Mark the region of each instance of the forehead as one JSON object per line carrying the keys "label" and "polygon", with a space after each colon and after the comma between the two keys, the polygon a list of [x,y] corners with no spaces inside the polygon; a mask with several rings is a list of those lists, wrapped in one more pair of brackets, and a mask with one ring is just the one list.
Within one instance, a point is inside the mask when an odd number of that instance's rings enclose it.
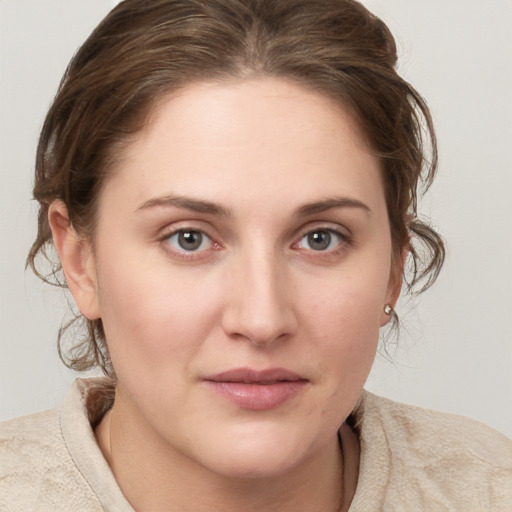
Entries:
{"label": "forehead", "polygon": [[274,77],[222,83],[202,83],[190,85],[162,99],[155,107],[145,128],[127,148],[110,182],[118,188],[122,182],[133,185],[129,195],[134,202],[141,202],[164,192],[205,197],[214,196],[216,200],[232,201],[234,190],[243,202],[255,194],[274,196],[276,188],[281,190],[283,198],[289,197],[308,203],[311,194],[327,196],[344,191],[331,189],[340,187],[367,200],[372,196],[382,194],[379,162],[372,154],[352,116],[342,107],[326,96],[285,80]]}

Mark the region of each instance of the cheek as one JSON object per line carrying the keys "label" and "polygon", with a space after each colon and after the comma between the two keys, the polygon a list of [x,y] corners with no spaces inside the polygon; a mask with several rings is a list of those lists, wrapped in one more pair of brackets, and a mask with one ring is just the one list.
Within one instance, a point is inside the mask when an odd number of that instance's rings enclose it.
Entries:
{"label": "cheek", "polygon": [[324,354],[324,362],[330,369],[329,373],[334,379],[354,383],[364,382],[367,373],[372,365],[378,343],[379,333],[379,308],[377,304],[369,304],[365,297],[347,293],[334,304],[339,307],[327,309],[324,318],[320,315],[316,324],[318,331],[322,333],[320,337],[320,345]]}
{"label": "cheek", "polygon": [[315,369],[317,394],[312,402],[309,417],[317,417],[317,428],[327,433],[337,428],[352,411],[360,395],[373,363],[378,344],[380,304],[368,294],[367,285],[363,286],[361,280],[357,284],[351,280],[340,278],[330,279],[322,294],[300,293],[296,297],[304,297],[302,312],[309,311],[303,315],[303,329],[297,349]]}
{"label": "cheek", "polygon": [[367,268],[360,271],[356,269],[350,269],[346,272],[334,272],[324,280],[321,286],[313,280],[309,284],[303,279],[300,295],[303,301],[303,311],[309,311],[310,322],[315,325],[318,330],[319,336],[323,332],[325,337],[330,339],[337,334],[348,340],[353,340],[354,345],[359,340],[367,338],[369,334],[378,335],[381,313],[387,290],[387,274],[372,271]]}
{"label": "cheek", "polygon": [[[304,341],[315,340],[311,347],[316,353],[323,374],[330,379],[333,387],[340,387],[346,391],[348,387],[360,390],[365,380],[373,362],[378,343],[382,306],[386,291],[387,280],[382,277],[386,272],[370,271],[367,266],[365,272],[358,272],[354,269],[349,273],[338,272],[325,281],[325,286],[321,289],[306,286],[296,295],[303,298],[304,324],[308,331]],[[311,293],[314,288],[317,293]]]}
{"label": "cheek", "polygon": [[[207,337],[219,301],[215,294],[216,287],[212,282],[184,272],[170,272],[168,268],[161,268],[148,262],[125,259],[118,262],[105,258],[98,270],[99,294],[99,303],[105,333],[113,363],[119,378],[125,373],[130,373],[130,379],[139,378],[148,379],[148,375],[156,376],[159,371],[180,364],[186,364],[200,348],[201,341]],[[205,286],[212,292],[204,293]]]}

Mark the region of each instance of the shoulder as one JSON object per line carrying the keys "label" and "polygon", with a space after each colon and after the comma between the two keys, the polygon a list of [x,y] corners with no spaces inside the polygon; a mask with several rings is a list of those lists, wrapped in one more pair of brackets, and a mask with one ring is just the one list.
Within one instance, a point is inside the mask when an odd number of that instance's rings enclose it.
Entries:
{"label": "shoulder", "polygon": [[397,454],[406,455],[411,463],[418,456],[417,464],[424,465],[426,460],[434,463],[455,458],[472,463],[488,464],[499,467],[512,468],[512,441],[502,434],[484,424],[466,417],[435,411],[397,402],[366,392],[363,403],[367,420],[373,425],[377,425],[387,433],[391,447],[397,450]]}
{"label": "shoulder", "polygon": [[356,420],[359,424],[362,462],[361,469],[373,473],[377,467],[386,482],[380,479],[382,496],[390,503],[408,503],[408,507],[425,510],[512,510],[512,441],[484,424],[464,417],[429,410],[396,402],[364,392],[356,413]]}
{"label": "shoulder", "polygon": [[0,423],[0,449],[1,459],[0,474],[2,478],[2,483],[7,479],[24,475],[33,474],[39,466],[58,466],[67,464],[67,453],[60,434],[59,415],[59,410],[51,410],[11,420]]}
{"label": "shoulder", "polygon": [[35,510],[41,511],[76,510],[102,510],[70,455],[61,431],[60,410],[55,409],[0,423],[0,510],[18,511]]}

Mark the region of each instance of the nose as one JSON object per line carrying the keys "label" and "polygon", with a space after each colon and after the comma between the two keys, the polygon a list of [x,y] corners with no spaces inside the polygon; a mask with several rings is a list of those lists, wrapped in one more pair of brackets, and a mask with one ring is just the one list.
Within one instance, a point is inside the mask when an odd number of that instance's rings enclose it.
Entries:
{"label": "nose", "polygon": [[235,265],[231,266],[230,282],[226,289],[226,301],[222,317],[223,329],[231,338],[248,340],[257,346],[265,347],[291,336],[297,328],[297,319],[293,302],[293,287],[286,264],[270,251],[253,251],[250,256],[239,258]]}

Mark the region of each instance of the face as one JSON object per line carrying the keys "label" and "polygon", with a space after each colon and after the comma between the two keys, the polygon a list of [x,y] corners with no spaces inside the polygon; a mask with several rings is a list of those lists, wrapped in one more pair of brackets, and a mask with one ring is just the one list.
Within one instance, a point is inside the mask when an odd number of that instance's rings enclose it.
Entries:
{"label": "face", "polygon": [[95,285],[88,317],[101,317],[118,381],[117,405],[121,406],[134,425],[169,452],[217,473],[228,475],[276,475],[315,456],[336,439],[336,431],[350,413],[360,393],[374,359],[380,326],[388,320],[382,309],[395,296],[396,286],[391,280],[391,242],[380,167],[349,115],[325,97],[280,79],[259,79],[225,84],[207,83],[189,86],[160,104],[143,133],[131,144],[101,193],[93,256],[89,264]]}

